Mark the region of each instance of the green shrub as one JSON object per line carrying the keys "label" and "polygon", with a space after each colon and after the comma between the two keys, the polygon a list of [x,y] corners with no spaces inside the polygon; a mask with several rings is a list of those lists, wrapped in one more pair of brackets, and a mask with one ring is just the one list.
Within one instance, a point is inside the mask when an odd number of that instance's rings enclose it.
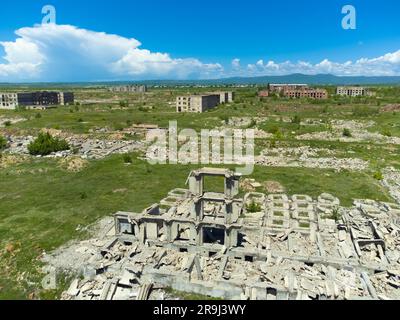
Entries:
{"label": "green shrub", "polygon": [[339,210],[339,208],[335,207],[333,210],[332,215],[329,217],[332,219],[336,221],[336,222],[340,220],[341,218],[341,214]]}
{"label": "green shrub", "polygon": [[51,153],[70,149],[68,143],[64,140],[52,137],[49,133],[39,133],[39,134],[35,141],[34,141],[28,145],[28,150],[31,155],[39,155],[43,156],[51,154]]}
{"label": "green shrub", "polygon": [[388,137],[392,137],[392,134],[390,130],[388,129],[386,129],[382,131],[382,133],[383,135]]}
{"label": "green shrub", "polygon": [[0,136],[0,151],[5,149],[7,145],[7,140],[2,136]]}
{"label": "green shrub", "polygon": [[294,124],[299,124],[301,123],[301,119],[299,115],[295,115],[292,119],[291,122]]}
{"label": "green shrub", "polygon": [[345,128],[343,131],[343,136],[346,137],[352,137],[351,131],[349,129]]}
{"label": "green shrub", "polygon": [[40,113],[36,113],[35,118],[37,119],[42,118],[42,115]]}
{"label": "green shrub", "polygon": [[252,213],[256,213],[261,211],[261,205],[259,205],[259,204],[254,201],[256,200],[252,200],[252,202],[246,206],[246,208],[247,212]]}
{"label": "green shrub", "polygon": [[123,160],[125,164],[132,164],[133,162],[132,157],[128,154],[123,154]]}
{"label": "green shrub", "polygon": [[374,178],[375,179],[379,181],[383,180],[384,178],[382,172],[378,171],[376,172],[375,172],[373,176]]}
{"label": "green shrub", "polygon": [[364,107],[359,106],[353,108],[353,116],[362,117],[367,117],[375,115],[379,113],[379,108],[374,107],[362,106]]}
{"label": "green shrub", "polygon": [[8,120],[4,122],[4,124],[6,127],[10,127],[12,125],[11,121]]}
{"label": "green shrub", "polygon": [[124,126],[122,124],[116,123],[113,125],[113,127],[115,131],[122,131],[124,130]]}

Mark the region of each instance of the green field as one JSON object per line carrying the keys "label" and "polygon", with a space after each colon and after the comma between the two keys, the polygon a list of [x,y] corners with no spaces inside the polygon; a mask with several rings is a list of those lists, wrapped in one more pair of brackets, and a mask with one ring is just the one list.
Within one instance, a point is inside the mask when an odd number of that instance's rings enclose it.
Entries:
{"label": "green field", "polygon": [[[76,88],[76,95],[79,105],[43,111],[0,111],[0,117],[23,118],[28,120],[0,128],[0,135],[13,134],[37,134],[41,128],[51,128],[70,133],[89,133],[91,129],[106,127],[117,131],[128,127],[133,123],[149,123],[167,127],[170,120],[177,120],[179,128],[192,128],[197,130],[221,126],[230,117],[259,117],[266,118],[257,126],[267,132],[275,132],[277,127],[282,134],[272,139],[260,139],[255,143],[258,151],[274,143],[281,147],[297,147],[305,145],[333,150],[341,157],[355,157],[370,161],[368,170],[360,172],[300,168],[256,167],[252,177],[260,182],[275,180],[284,186],[288,194],[307,194],[315,197],[324,192],[332,193],[341,200],[342,205],[350,206],[354,198],[367,198],[385,201],[392,201],[387,192],[374,177],[374,173],[390,165],[400,168],[399,146],[356,142],[297,141],[294,137],[298,134],[326,131],[326,125],[308,126],[283,121],[282,117],[293,118],[297,115],[302,119],[375,121],[375,125],[367,130],[374,132],[390,131],[391,136],[400,138],[400,112],[380,113],[380,107],[400,100],[400,88],[377,88],[377,97],[358,99],[333,98],[322,102],[270,98],[261,100],[256,96],[257,88],[238,89],[235,103],[222,106],[203,114],[176,114],[173,105],[167,104],[175,100],[176,95],[188,92],[210,91],[216,89],[157,89],[146,95],[116,95],[100,89]],[[92,161],[78,173],[67,172],[56,159],[28,158],[21,162],[0,169],[0,299],[57,298],[61,292],[46,292],[40,289],[41,278],[39,257],[44,251],[48,252],[71,240],[85,238],[88,234],[80,228],[90,225],[102,217],[121,211],[139,212],[148,206],[162,199],[171,189],[183,187],[190,170],[199,166],[171,165],[150,165],[137,157],[135,153],[132,165],[126,165],[119,154],[101,160]],[[114,100],[106,103],[91,103],[90,99]],[[128,106],[122,106],[121,101],[128,101]]]}

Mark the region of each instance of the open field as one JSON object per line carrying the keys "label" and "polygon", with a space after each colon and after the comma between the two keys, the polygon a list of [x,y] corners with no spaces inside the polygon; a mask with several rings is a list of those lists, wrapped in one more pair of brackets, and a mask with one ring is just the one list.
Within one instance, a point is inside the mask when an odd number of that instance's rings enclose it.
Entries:
{"label": "open field", "polygon": [[[270,135],[256,140],[256,154],[267,148],[297,148],[307,146],[322,152],[319,156],[362,159],[368,163],[366,169],[357,171],[299,167],[262,166],[257,165],[251,177],[260,182],[275,181],[282,185],[288,194],[306,194],[315,197],[325,192],[331,193],[341,200],[342,205],[350,206],[355,198],[385,201],[394,201],[380,182],[378,173],[390,166],[400,169],[399,145],[394,138],[400,138],[400,112],[382,112],[382,107],[400,102],[400,88],[383,88],[376,88],[377,96],[369,98],[331,98],[326,101],[296,100],[272,98],[263,99],[257,98],[257,88],[239,88],[235,103],[219,106],[214,110],[201,114],[176,114],[174,102],[176,95],[217,90],[213,88],[154,89],[147,94],[116,94],[100,89],[76,88],[77,105],[42,111],[21,110],[17,111],[0,111],[0,118],[24,120],[0,126],[0,135],[37,135],[42,128],[58,130],[66,134],[89,135],[103,139],[135,124],[154,124],[167,128],[169,121],[177,121],[179,129],[190,128],[197,130],[228,126],[231,120],[237,118],[250,118],[250,124],[243,124],[244,128],[257,128]],[[59,296],[60,291],[48,292],[40,289],[41,278],[39,257],[45,252],[53,250],[71,240],[86,238],[86,227],[101,218],[119,211],[129,211],[138,212],[163,198],[172,188],[183,188],[189,171],[200,166],[189,165],[151,165],[139,158],[140,154],[133,153],[133,164],[126,164],[121,155],[112,155],[100,160],[90,160],[76,172],[67,171],[59,159],[38,158],[25,156],[0,167],[0,299],[33,298],[53,298]],[[392,139],[390,143],[362,137],[368,133],[378,134],[382,138]],[[326,132],[334,136],[336,129],[341,139],[331,139],[319,138],[318,134]],[[342,137],[342,126],[350,131],[353,139]],[[105,133],[97,134],[96,129],[109,128]],[[299,139],[303,134],[311,138]]]}

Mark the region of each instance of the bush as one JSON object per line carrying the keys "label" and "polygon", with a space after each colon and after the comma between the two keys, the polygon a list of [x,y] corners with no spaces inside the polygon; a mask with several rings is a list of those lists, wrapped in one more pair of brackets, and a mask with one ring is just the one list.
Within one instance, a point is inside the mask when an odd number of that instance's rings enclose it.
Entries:
{"label": "bush", "polygon": [[39,155],[43,156],[48,155],[54,152],[57,152],[70,149],[68,143],[64,140],[52,137],[49,133],[39,133],[39,134],[35,141],[34,141],[28,145],[28,150],[31,155]]}
{"label": "bush", "polygon": [[123,156],[123,160],[125,164],[132,164],[133,162],[132,157],[128,154],[124,154]]}
{"label": "bush", "polygon": [[364,107],[359,106],[353,108],[353,116],[362,117],[367,117],[375,115],[379,113],[379,108],[374,107],[362,106]]}
{"label": "bush", "polygon": [[379,181],[382,181],[384,178],[382,172],[378,171],[379,172],[375,172],[373,177],[375,177],[373,178]]}
{"label": "bush", "polygon": [[122,131],[124,130],[124,126],[123,125],[119,123],[115,123],[114,125],[113,123],[113,127],[115,131]]}
{"label": "bush", "polygon": [[392,137],[392,134],[390,130],[388,129],[386,129],[382,131],[382,133],[383,135],[388,137]]}
{"label": "bush", "polygon": [[329,217],[337,222],[340,220],[342,216],[340,212],[339,208],[335,207],[333,210],[332,215]]}
{"label": "bush", "polygon": [[301,123],[301,119],[299,115],[295,115],[294,118],[292,118],[291,122],[294,124],[299,124]]}
{"label": "bush", "polygon": [[6,148],[7,144],[7,140],[2,136],[0,136],[0,151]]}
{"label": "bush", "polygon": [[42,115],[40,113],[36,113],[35,118],[37,119],[42,118]]}
{"label": "bush", "polygon": [[352,137],[351,131],[349,129],[345,128],[343,131],[343,136],[346,137]]}
{"label": "bush", "polygon": [[256,213],[261,211],[261,206],[254,201],[256,200],[252,200],[252,202],[246,206],[246,208],[247,212],[252,213]]}
{"label": "bush", "polygon": [[6,127],[10,127],[12,125],[11,121],[8,120],[4,122],[4,124]]}

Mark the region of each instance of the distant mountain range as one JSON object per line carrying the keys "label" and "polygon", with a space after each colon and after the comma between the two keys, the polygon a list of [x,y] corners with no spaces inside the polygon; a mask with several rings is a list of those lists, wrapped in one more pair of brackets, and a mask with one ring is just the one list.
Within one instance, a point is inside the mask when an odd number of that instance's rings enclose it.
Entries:
{"label": "distant mountain range", "polygon": [[217,79],[201,80],[156,80],[134,81],[107,81],[91,82],[37,83],[0,83],[0,86],[37,87],[61,87],[68,86],[72,87],[81,86],[103,86],[129,84],[145,84],[151,86],[159,86],[216,85],[265,85],[269,83],[297,83],[313,85],[400,85],[400,76],[377,76],[373,77],[363,76],[337,76],[329,74],[306,75],[304,74],[290,74],[292,75],[274,76],[246,77],[237,77]]}

